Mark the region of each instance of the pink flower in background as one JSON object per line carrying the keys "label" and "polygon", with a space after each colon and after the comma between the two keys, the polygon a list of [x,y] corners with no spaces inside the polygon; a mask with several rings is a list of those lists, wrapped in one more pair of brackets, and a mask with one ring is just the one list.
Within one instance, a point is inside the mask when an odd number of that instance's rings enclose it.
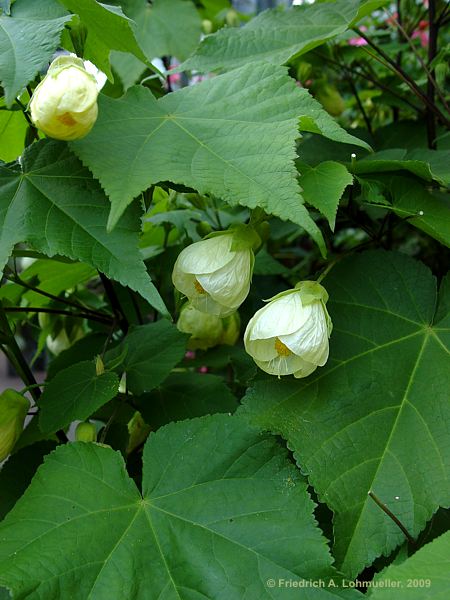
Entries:
{"label": "pink flower in background", "polygon": [[428,29],[429,25],[428,21],[422,20],[419,24],[418,28],[411,34],[411,39],[419,39],[422,47],[427,47],[429,40],[429,33]]}
{"label": "pink flower in background", "polygon": [[[367,41],[363,38],[359,36],[348,39],[350,40],[349,41],[349,45],[354,46],[362,46],[367,45]],[[361,25],[360,30],[363,31],[367,31],[367,27]]]}
{"label": "pink flower in background", "polygon": [[209,369],[207,366],[201,366],[198,370],[198,372],[204,374],[208,373]]}
{"label": "pink flower in background", "polygon": [[189,360],[192,360],[196,358],[196,354],[195,351],[189,350],[185,352],[185,358]]}

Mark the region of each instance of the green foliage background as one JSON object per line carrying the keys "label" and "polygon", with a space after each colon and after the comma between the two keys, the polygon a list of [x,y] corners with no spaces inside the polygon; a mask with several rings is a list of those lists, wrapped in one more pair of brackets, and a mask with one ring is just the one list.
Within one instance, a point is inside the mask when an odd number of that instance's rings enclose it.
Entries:
{"label": "green foliage background", "polygon": [[[445,1],[339,0],[272,9],[252,17],[237,13],[226,0],[114,0],[108,4],[90,0],[1,0],[0,5],[0,263],[0,345],[33,401],[27,425],[0,472],[0,598],[97,600],[309,598],[432,599],[448,594],[450,566],[450,277],[450,160],[448,72],[450,10]],[[305,379],[271,377],[257,369],[241,343],[187,353],[188,336],[175,327],[183,300],[172,290],[171,271],[180,250],[208,233],[251,220],[269,224],[256,261],[250,294],[240,309],[241,331],[263,301],[305,279],[323,277],[333,329],[328,363]],[[99,97],[99,117],[90,135],[70,143],[48,139],[32,125],[27,105],[56,51],[70,51],[95,64],[108,78]],[[98,443],[73,442],[74,423],[90,419],[96,426]],[[45,381],[35,379],[34,366],[39,359],[46,369]],[[23,348],[32,340],[32,355]]]}

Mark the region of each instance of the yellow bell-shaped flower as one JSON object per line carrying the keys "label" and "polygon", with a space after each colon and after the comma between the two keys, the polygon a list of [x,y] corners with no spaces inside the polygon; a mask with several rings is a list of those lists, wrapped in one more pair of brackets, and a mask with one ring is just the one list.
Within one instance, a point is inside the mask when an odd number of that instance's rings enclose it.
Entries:
{"label": "yellow bell-shaped flower", "polygon": [[37,128],[41,130],[49,137],[62,140],[73,140],[82,138],[91,130],[97,118],[98,112],[97,102],[98,88],[95,77],[87,72],[81,59],[73,56],[62,56],[55,59],[51,64],[45,77],[36,88],[31,99],[30,106],[31,119]]}

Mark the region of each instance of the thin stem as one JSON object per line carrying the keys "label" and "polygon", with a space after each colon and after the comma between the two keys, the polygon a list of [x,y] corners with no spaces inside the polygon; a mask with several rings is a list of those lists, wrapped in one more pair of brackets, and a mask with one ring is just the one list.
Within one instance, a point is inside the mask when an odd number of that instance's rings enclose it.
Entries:
{"label": "thin stem", "polygon": [[406,537],[410,544],[415,545],[416,541],[411,535],[406,528],[402,523],[382,501],[371,491],[369,491],[368,494],[374,501],[393,522],[399,527]]}
{"label": "thin stem", "polygon": [[386,86],[370,74],[362,70],[362,66],[359,64],[357,65],[360,70],[353,69],[351,70],[344,64],[325,56],[318,52],[314,51],[316,55],[326,62],[339,68],[339,73],[343,70],[349,73],[363,78],[383,90],[398,98],[411,107],[415,112],[422,113],[421,108],[415,105],[410,101],[394,90]]}
{"label": "thin stem", "polygon": [[[398,30],[402,35],[410,47],[428,78],[428,83],[431,83],[445,108],[450,114],[450,108],[432,73],[421,56],[411,38],[405,30],[400,22],[396,20],[394,16],[390,16],[394,24],[397,26]],[[430,23],[430,39],[429,50],[434,47],[434,54],[431,60],[429,55],[428,62],[431,63],[436,54],[436,40],[433,40],[433,45],[431,38],[431,20]],[[433,31],[433,34],[437,36],[437,32]],[[390,14],[386,11],[387,14]],[[438,23],[437,19],[436,23]]]}
{"label": "thin stem", "polygon": [[100,316],[108,317],[108,314],[100,311],[97,311],[85,306],[80,303],[63,298],[60,297],[45,291],[26,282],[21,279],[18,275],[14,275],[14,277],[9,277],[5,275],[6,279],[19,285],[29,290],[60,303],[79,309],[87,313],[88,312],[93,315]]}
{"label": "thin stem", "polygon": [[0,301],[0,328],[2,332],[7,338],[7,342],[2,345],[2,350],[13,365],[23,382],[28,386],[34,386],[29,390],[35,402],[37,402],[40,396],[40,392],[33,374],[18,345],[8,320],[5,309]]}
{"label": "thin stem", "polygon": [[7,313],[46,313],[64,315],[86,319],[100,322],[106,324],[110,324],[113,319],[84,312],[76,312],[68,311],[60,309],[55,309],[44,307],[3,307],[3,311]]}
{"label": "thin stem", "polygon": [[144,324],[144,320],[138,303],[134,295],[133,291],[128,288],[128,293],[130,298],[133,305],[134,310],[136,314],[137,319],[140,325]]}
{"label": "thin stem", "polygon": [[367,54],[382,64],[386,68],[392,71],[401,77],[401,78],[421,101],[437,116],[442,123],[448,127],[450,127],[450,120],[443,115],[439,109],[409,76],[403,69],[402,67],[397,65],[393,59],[388,55],[370,38],[357,28],[355,30],[359,36],[366,40],[369,45],[379,54],[379,56],[375,55],[366,48],[362,47]]}
{"label": "thin stem", "polygon": [[[437,43],[439,28],[439,24],[436,18],[436,5],[435,0],[429,0],[428,6],[429,22],[428,64],[431,65],[437,54]],[[432,149],[436,149],[436,123],[435,116],[431,110],[427,110],[427,128],[428,146]],[[427,87],[427,97],[431,105],[435,103],[435,93],[437,89],[434,79],[435,72],[433,70],[428,78]],[[447,103],[444,104],[448,111]]]}

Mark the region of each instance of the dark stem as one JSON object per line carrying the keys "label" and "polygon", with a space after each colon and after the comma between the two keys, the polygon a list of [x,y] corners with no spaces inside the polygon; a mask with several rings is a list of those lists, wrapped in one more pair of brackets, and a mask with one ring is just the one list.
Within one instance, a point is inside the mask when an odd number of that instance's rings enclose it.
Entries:
{"label": "dark stem", "polygon": [[129,325],[127,320],[124,314],[119,301],[117,295],[111,282],[104,274],[99,271],[99,275],[101,280],[107,297],[109,301],[116,320],[125,335],[127,333]]}
{"label": "dark stem", "polygon": [[[9,323],[4,309],[0,301],[0,326],[2,331],[8,339],[7,343],[1,346],[3,351],[28,389],[34,401],[37,403],[41,395],[41,391],[31,370],[18,345]],[[55,433],[62,444],[68,441],[64,431],[60,430]]]}
{"label": "dark stem", "polygon": [[[376,51],[379,56],[374,55],[366,49],[365,50],[370,56],[401,77],[401,78],[421,101],[422,101],[429,110],[433,112],[446,127],[450,127],[450,120],[445,117],[439,109],[428,97],[400,66],[388,55],[370,38],[357,28],[354,30]],[[382,61],[379,57],[382,57]]]}
{"label": "dark stem", "polygon": [[[429,0],[428,10],[429,20],[429,33],[428,56],[428,63],[430,66],[437,53],[437,44],[439,28],[439,24],[436,18],[436,5],[435,0]],[[428,147],[431,149],[436,149],[436,122],[435,115],[428,106],[427,111],[427,133]],[[434,105],[435,101],[435,87],[434,82],[435,74],[434,70],[432,70],[428,79],[427,86],[427,97],[430,105]]]}
{"label": "dark stem", "polygon": [[80,309],[84,312],[89,313],[96,316],[106,317],[110,316],[106,313],[103,313],[99,311],[94,310],[81,304],[77,302],[62,298],[45,291],[26,282],[21,279],[18,275],[14,275],[14,277],[9,277],[5,274],[5,278],[27,289],[35,292],[54,301],[79,309]]}
{"label": "dark stem", "polygon": [[[397,17],[399,26],[401,26],[402,22],[401,4],[401,0],[397,0],[396,5]],[[393,106],[393,118],[394,122],[399,121],[399,107]],[[398,67],[401,67],[402,59],[402,52],[401,50],[397,53],[396,62]],[[397,36],[398,42],[401,43],[401,39],[400,30],[397,30]]]}
{"label": "dark stem", "polygon": [[410,544],[415,545],[416,541],[415,540],[408,531],[398,518],[392,512],[372,491],[369,491],[368,494],[374,501],[385,513],[401,530],[404,534]]}
{"label": "dark stem", "polygon": [[33,374],[18,345],[8,320],[5,309],[0,301],[0,329],[7,339],[7,340],[2,347],[3,351],[14,367],[26,386],[31,386],[30,391],[34,401],[37,402],[41,393]]}
{"label": "dark stem", "polygon": [[360,70],[350,70],[346,65],[323,55],[316,51],[313,52],[315,54],[329,64],[334,65],[339,68],[339,74],[343,70],[349,73],[363,78],[383,90],[398,98],[411,107],[415,111],[419,113],[422,112],[421,108],[415,105],[410,101],[394,90],[391,89],[378,80],[369,73],[363,71],[361,65],[357,65]]}
{"label": "dark stem", "polygon": [[74,312],[66,310],[59,309],[55,309],[44,307],[4,307],[3,310],[7,313],[46,313],[63,315],[75,317],[82,318],[89,320],[97,321],[105,324],[109,324],[114,320],[105,316],[100,316],[89,313],[83,312]]}
{"label": "dark stem", "polygon": [[128,292],[138,321],[140,325],[144,324],[144,322],[142,314],[138,303],[133,292],[133,291],[128,288]]}

